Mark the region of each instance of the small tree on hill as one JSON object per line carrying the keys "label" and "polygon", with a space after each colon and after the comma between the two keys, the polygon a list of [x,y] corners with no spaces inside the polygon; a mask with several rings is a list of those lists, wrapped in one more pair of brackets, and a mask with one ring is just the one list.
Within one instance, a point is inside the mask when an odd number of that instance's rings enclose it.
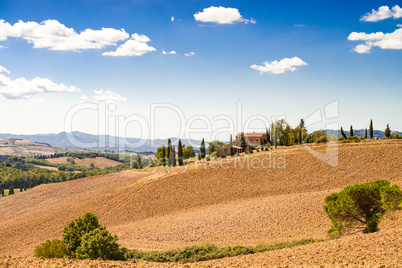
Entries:
{"label": "small tree on hill", "polygon": [[352,124],[350,127],[350,136],[354,136],[354,134]]}
{"label": "small tree on hill", "polygon": [[166,150],[164,145],[163,144],[162,153],[162,166],[166,166]]}
{"label": "small tree on hill", "polygon": [[368,135],[366,134],[368,134],[367,129],[366,127],[365,132],[364,139],[367,139]]}
{"label": "small tree on hill", "polygon": [[302,144],[303,138],[303,132],[305,124],[303,119],[301,119],[300,122],[299,126],[300,130],[299,135],[299,144]]}
{"label": "small tree on hill", "polygon": [[203,137],[200,148],[200,153],[201,159],[204,159],[206,155],[204,138]]}
{"label": "small tree on hill", "polygon": [[347,139],[347,137],[344,131],[343,130],[342,126],[340,131],[341,131],[342,138],[343,137],[345,139]]}
{"label": "small tree on hill", "polygon": [[137,167],[138,169],[142,169],[141,156],[140,157],[139,153],[137,153]]}
{"label": "small tree on hill", "polygon": [[86,212],[83,216],[71,221],[63,230],[63,237],[62,241],[66,246],[67,251],[67,255],[74,258],[77,248],[80,246],[82,237],[84,234],[101,227],[95,214],[91,212]]}
{"label": "small tree on hill", "polygon": [[266,127],[267,144],[268,147],[268,142],[271,143],[270,130],[269,131]]}
{"label": "small tree on hill", "polygon": [[175,146],[172,146],[172,166],[175,167],[176,165],[176,155]]}
{"label": "small tree on hill", "polygon": [[86,233],[82,236],[81,243],[76,252],[76,257],[79,259],[88,259],[95,260],[99,258],[106,260],[117,260],[122,259],[121,252],[119,249],[120,245],[116,242],[118,239],[116,235],[112,235],[105,229],[98,228]]}
{"label": "small tree on hill", "polygon": [[389,124],[387,124],[387,126],[384,132],[385,137],[389,139],[391,135],[391,130],[389,126]]}
{"label": "small tree on hill", "polygon": [[245,152],[247,148],[247,146],[245,138],[243,131],[240,136],[240,147],[242,147]]}
{"label": "small tree on hill", "polygon": [[359,224],[365,225],[363,232],[366,233],[376,232],[378,229],[378,225],[382,217],[387,211],[394,210],[400,210],[402,201],[402,192],[398,185],[391,186],[389,181],[385,180],[379,180],[372,182],[352,185],[347,187],[339,193],[334,193],[326,197],[324,201],[325,203],[324,210],[328,215],[331,221],[331,227],[328,233],[332,236],[339,236],[345,228],[349,228]]}
{"label": "small tree on hill", "polygon": [[171,141],[172,140],[168,139],[168,143],[167,156],[167,165],[170,166],[171,166],[172,162],[171,164],[171,160],[172,146]]}
{"label": "small tree on hill", "polygon": [[178,162],[179,166],[183,166],[183,152],[182,143],[180,139],[179,138],[178,147]]}
{"label": "small tree on hill", "polygon": [[230,135],[230,156],[233,156],[234,154],[233,143],[232,139],[232,135]]}
{"label": "small tree on hill", "polygon": [[370,123],[369,129],[370,139],[373,139],[373,123],[371,118]]}

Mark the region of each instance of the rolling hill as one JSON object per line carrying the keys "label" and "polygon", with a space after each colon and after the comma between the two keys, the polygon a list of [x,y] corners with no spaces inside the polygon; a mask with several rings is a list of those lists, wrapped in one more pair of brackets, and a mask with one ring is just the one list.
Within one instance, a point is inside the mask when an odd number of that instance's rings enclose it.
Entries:
{"label": "rolling hill", "polygon": [[[47,239],[61,238],[63,228],[70,220],[92,210],[99,217],[100,223],[118,236],[121,244],[129,248],[152,249],[166,249],[208,242],[220,245],[253,244],[291,241],[306,238],[325,239],[330,222],[322,208],[324,197],[349,185],[381,179],[388,179],[394,184],[402,185],[402,143],[398,141],[381,142],[360,146],[345,145],[339,148],[339,166],[331,167],[319,161],[301,147],[293,151],[277,150],[271,157],[276,161],[282,156],[286,163],[286,168],[241,168],[232,161],[228,161],[224,168],[218,168],[210,163],[206,166],[168,169],[161,169],[157,172],[141,171],[128,171],[54,184],[42,185],[26,192],[0,199],[0,254],[26,258],[32,255],[34,246]],[[320,243],[294,248],[192,264],[190,266],[227,266],[231,267],[289,265],[294,266],[309,265],[340,266],[346,263],[350,265],[395,264],[402,256],[399,249],[402,231],[402,213],[395,213],[384,219],[378,233],[365,235],[359,233]],[[255,159],[267,157],[261,153],[254,155]],[[156,265],[144,263],[143,266]],[[32,259],[18,259],[22,261]]]}

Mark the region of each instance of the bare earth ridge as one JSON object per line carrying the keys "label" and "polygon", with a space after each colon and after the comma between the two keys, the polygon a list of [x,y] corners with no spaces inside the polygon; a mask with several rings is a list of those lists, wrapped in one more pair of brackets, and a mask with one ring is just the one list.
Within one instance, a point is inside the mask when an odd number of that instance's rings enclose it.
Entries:
{"label": "bare earth ridge", "polygon": [[[186,172],[174,171],[168,174],[162,170],[157,173],[127,171],[116,174],[104,175],[56,184],[42,185],[26,192],[0,199],[0,256],[13,256],[0,258],[0,268],[8,264],[12,267],[47,267],[51,264],[56,266],[89,267],[97,262],[69,260],[43,260],[31,258],[34,246],[48,239],[61,238],[63,228],[69,221],[91,210],[99,217],[100,223],[119,237],[119,242],[128,248],[153,249],[163,249],[179,247],[207,242],[222,245],[270,243],[308,238],[324,239],[330,223],[322,209],[324,197],[349,185],[381,179],[385,179],[402,186],[402,143],[381,143],[376,145],[339,147],[339,166],[331,167],[321,162],[306,152],[292,152],[275,155],[286,159],[286,169],[241,169],[230,162],[227,168],[214,168],[210,166],[187,170]],[[189,266],[229,266],[234,267],[255,266],[341,266],[345,265],[362,266],[400,265],[398,260],[402,259],[402,251],[398,249],[402,241],[402,213],[394,213],[383,220],[378,233],[366,235],[353,234],[334,240],[293,248],[191,264]],[[129,267],[144,266],[174,266],[179,264],[132,263],[100,261],[96,266],[108,267],[125,266]]]}

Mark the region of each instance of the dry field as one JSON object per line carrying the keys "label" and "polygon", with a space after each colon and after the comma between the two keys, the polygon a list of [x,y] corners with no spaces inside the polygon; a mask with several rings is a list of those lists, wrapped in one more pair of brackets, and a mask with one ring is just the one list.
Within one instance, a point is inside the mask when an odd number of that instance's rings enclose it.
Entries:
{"label": "dry field", "polygon": [[[94,163],[95,167],[99,168],[103,168],[107,167],[114,166],[121,164],[120,162],[109,159],[102,157],[97,157],[95,158],[83,158],[85,159],[74,158],[75,163],[79,166],[82,166],[89,167],[91,163]],[[67,160],[68,157],[61,157],[57,158],[51,158],[45,159],[48,161],[52,163],[59,164],[63,164],[68,163]]]}
{"label": "dry field", "polygon": [[[275,155],[286,160],[286,169],[242,169],[229,162],[226,168],[214,168],[210,166],[190,169],[179,174],[171,173],[161,170],[156,173],[127,171],[50,185],[42,185],[26,192],[0,199],[0,256],[10,256],[14,258],[0,258],[0,266],[19,267],[91,267],[120,267],[174,266],[174,264],[131,263],[95,261],[45,260],[29,258],[33,253],[34,246],[48,239],[61,238],[63,227],[71,220],[89,211],[95,212],[101,223],[120,238],[120,243],[129,248],[152,249],[164,249],[208,242],[219,245],[250,244],[290,241],[306,238],[325,239],[330,222],[322,209],[324,197],[330,193],[341,190],[348,185],[381,179],[385,179],[402,186],[402,143],[379,143],[366,146],[347,146],[339,148],[339,166],[333,167],[324,164],[306,152],[289,151]],[[402,240],[402,213],[395,213],[386,217],[380,225],[381,230],[373,235],[353,234],[334,240],[299,247],[205,262],[189,264],[195,267],[216,266],[229,267],[294,266],[379,266],[384,265],[397,266],[402,256],[401,244]]]}
{"label": "dry field", "polygon": [[8,156],[12,155],[13,156],[34,156],[39,154],[46,155],[54,154],[56,152],[60,153],[69,152],[87,152],[87,150],[76,149],[72,148],[57,147],[46,144],[38,143],[25,140],[13,139],[7,139],[3,140],[0,140],[0,155]]}

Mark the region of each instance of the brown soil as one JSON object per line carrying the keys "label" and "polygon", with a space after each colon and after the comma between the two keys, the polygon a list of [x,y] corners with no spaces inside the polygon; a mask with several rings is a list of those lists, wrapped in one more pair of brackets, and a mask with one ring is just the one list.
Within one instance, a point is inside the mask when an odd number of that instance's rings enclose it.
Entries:
{"label": "brown soil", "polygon": [[[95,167],[99,168],[103,168],[107,167],[114,166],[121,164],[120,162],[109,159],[102,157],[98,157],[94,158],[83,158],[85,159],[74,158],[75,163],[79,166],[89,167],[91,163],[94,163]],[[67,163],[67,158],[69,157],[60,157],[58,158],[50,158],[46,160],[50,162],[57,164],[63,164]]]}
{"label": "brown soil", "polygon": [[[234,162],[228,162],[228,168],[215,168],[207,166],[172,175],[162,171],[157,173],[126,171],[120,173],[93,177],[62,183],[40,186],[26,192],[0,199],[0,255],[10,255],[14,257],[32,257],[34,246],[48,239],[61,238],[63,227],[71,220],[91,210],[97,214],[101,223],[120,238],[120,243],[129,248],[160,249],[178,247],[206,242],[222,245],[229,244],[253,244],[295,240],[305,238],[325,238],[330,222],[322,210],[324,197],[351,184],[366,182],[378,179],[385,179],[402,186],[402,143],[347,147],[339,148],[339,166],[333,167],[324,164],[306,152],[291,152],[275,155],[277,160],[282,156],[286,161],[286,169],[234,168]],[[383,264],[394,265],[402,253],[398,248],[402,241],[402,215],[396,214],[382,221],[380,232],[368,235],[354,234],[335,240],[300,247],[212,261],[191,265],[202,266],[270,266],[287,264],[292,266],[311,265],[342,266],[344,261],[352,265],[370,265]],[[19,263],[35,262],[37,266],[44,265],[47,260],[18,259]],[[6,260],[15,263],[16,259],[0,259],[0,267]],[[160,265],[140,262],[141,266]],[[101,262],[106,264],[122,266],[113,262]],[[63,260],[57,260],[59,266]]]}

